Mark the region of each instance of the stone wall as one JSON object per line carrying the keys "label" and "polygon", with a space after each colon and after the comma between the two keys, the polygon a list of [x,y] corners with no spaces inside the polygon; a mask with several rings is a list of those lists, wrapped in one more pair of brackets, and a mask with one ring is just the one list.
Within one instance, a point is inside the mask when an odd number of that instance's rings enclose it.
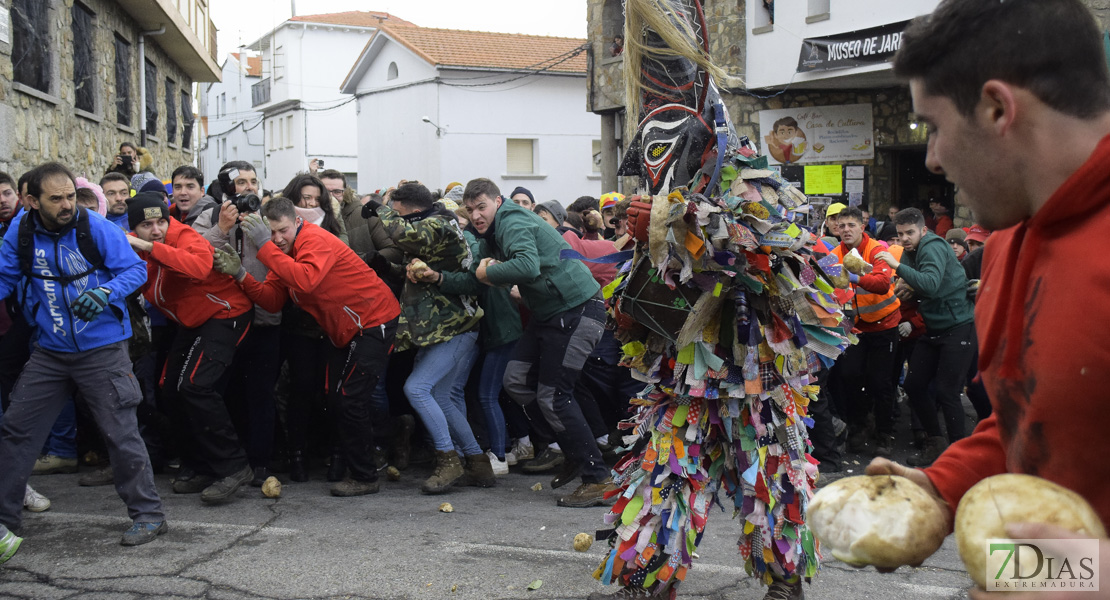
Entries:
{"label": "stone wall", "polygon": [[[71,12],[74,0],[40,0],[50,3],[49,20],[53,52],[52,61],[53,82],[50,94],[44,94],[13,82],[12,43],[0,43],[0,169],[16,177],[38,163],[54,160],[64,163],[77,173],[97,181],[110,164],[121,142],[130,141],[138,145],[140,127],[144,121],[139,99],[139,78],[143,72],[138,55],[138,25],[115,2],[108,0],[88,0],[83,3],[93,14],[95,74],[95,100],[93,113],[75,109],[74,50]],[[187,90],[192,99],[192,80],[159,48],[156,37],[147,39],[145,55],[157,68],[156,87],[148,92],[156,95],[159,114],[156,134],[145,145],[155,159],[150,169],[165,180],[176,166],[194,163],[193,150],[182,148],[181,90]],[[115,100],[115,35],[130,42],[132,71],[131,84],[131,126],[118,125]],[[175,82],[176,135],[169,141],[166,135],[165,81],[168,77]],[[0,0],[0,5],[10,8],[11,0]]]}

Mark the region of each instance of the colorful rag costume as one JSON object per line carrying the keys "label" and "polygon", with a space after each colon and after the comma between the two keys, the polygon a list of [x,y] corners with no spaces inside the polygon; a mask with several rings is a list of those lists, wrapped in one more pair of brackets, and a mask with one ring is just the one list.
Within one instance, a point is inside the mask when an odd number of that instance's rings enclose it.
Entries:
{"label": "colorful rag costume", "polygon": [[[647,387],[632,403],[639,408],[634,418],[621,426],[635,431],[636,440],[614,468],[615,503],[604,519],[612,528],[598,533],[598,539],[609,539],[610,550],[594,575],[603,582],[649,589],[654,597],[669,597],[687,574],[712,506],[729,504],[742,520],[739,547],[747,571],[766,583],[812,577],[819,568],[818,543],[805,524],[806,509],[817,477],[817,461],[809,455],[807,406],[818,397],[818,371],[829,366],[853,340],[834,295],[833,277],[847,285],[834,256],[816,262],[812,249],[817,238],[793,222],[810,209],[805,196],[786,182],[732,129],[712,81],[699,59],[708,55],[704,18],[698,0],[627,0],[626,30],[644,33],[626,38],[626,61],[639,67],[643,78],[638,90],[644,117],[619,174],[639,176],[651,194],[630,199],[651,205],[636,218],[649,220],[646,239],[640,234],[633,259],[623,265],[617,279],[604,290],[622,347],[622,362]],[[680,43],[699,55],[687,58],[666,50]]]}

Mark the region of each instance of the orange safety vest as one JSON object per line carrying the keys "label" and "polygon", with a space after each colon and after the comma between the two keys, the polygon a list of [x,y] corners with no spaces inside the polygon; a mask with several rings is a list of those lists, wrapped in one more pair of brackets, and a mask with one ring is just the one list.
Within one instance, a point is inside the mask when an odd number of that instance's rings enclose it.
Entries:
{"label": "orange safety vest", "polygon": [[[894,292],[893,282],[886,294],[873,294],[853,283],[855,310],[858,318],[864,321],[875,323],[888,316],[900,307],[900,303]],[[876,249],[882,251],[882,246],[878,241],[869,236],[865,246],[858,248],[860,254],[866,261]],[[903,248],[897,245],[892,245],[887,250],[900,262]],[[845,245],[841,244],[832,250],[843,264],[843,249]]]}

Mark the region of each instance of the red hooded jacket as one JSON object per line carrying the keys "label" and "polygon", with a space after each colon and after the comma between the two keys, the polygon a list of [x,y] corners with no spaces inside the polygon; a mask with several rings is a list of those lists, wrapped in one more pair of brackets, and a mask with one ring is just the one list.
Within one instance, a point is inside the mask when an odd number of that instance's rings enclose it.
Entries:
{"label": "red hooded jacket", "polygon": [[985,249],[975,317],[979,341],[979,368],[994,410],[992,416],[980,423],[973,434],[950,447],[925,473],[954,510],[964,493],[982,478],[1006,472],[1036,475],[1071,489],[1089,501],[1105,524],[1110,522],[1110,462],[1104,456],[1106,428],[1106,394],[1110,387],[1110,321],[1103,312],[1110,303],[1110,262],[1099,252],[1097,243],[1110,231],[1110,138],[1103,138],[1087,162],[1071,175],[1034,216],[1016,226],[992,234]]}
{"label": "red hooded jacket", "polygon": [[264,282],[259,282],[247,274],[240,283],[249,297],[265,310],[279,312],[288,297],[316,319],[336,347],[344,348],[361,330],[382,325],[399,316],[400,306],[387,285],[347,246],[334,235],[311,223],[304,223],[294,240],[292,253],[288,256],[270,241],[258,249],[257,258],[270,270]]}
{"label": "red hooded jacket", "polygon": [[163,242],[154,242],[152,251],[138,253],[147,263],[147,282],[143,289],[143,296],[169,318],[186,328],[197,328],[210,319],[226,319],[238,316],[253,308],[253,304],[231,277],[213,269],[213,249],[210,243],[191,228],[173,219],[168,219],[169,226]]}

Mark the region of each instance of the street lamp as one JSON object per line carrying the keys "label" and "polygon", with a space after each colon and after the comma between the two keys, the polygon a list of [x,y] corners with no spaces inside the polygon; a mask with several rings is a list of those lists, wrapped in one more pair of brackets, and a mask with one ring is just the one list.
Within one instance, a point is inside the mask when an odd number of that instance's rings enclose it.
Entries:
{"label": "street lamp", "polygon": [[433,125],[436,129],[436,134],[437,138],[441,136],[443,128],[434,122],[427,116],[423,116],[422,119],[423,122]]}

